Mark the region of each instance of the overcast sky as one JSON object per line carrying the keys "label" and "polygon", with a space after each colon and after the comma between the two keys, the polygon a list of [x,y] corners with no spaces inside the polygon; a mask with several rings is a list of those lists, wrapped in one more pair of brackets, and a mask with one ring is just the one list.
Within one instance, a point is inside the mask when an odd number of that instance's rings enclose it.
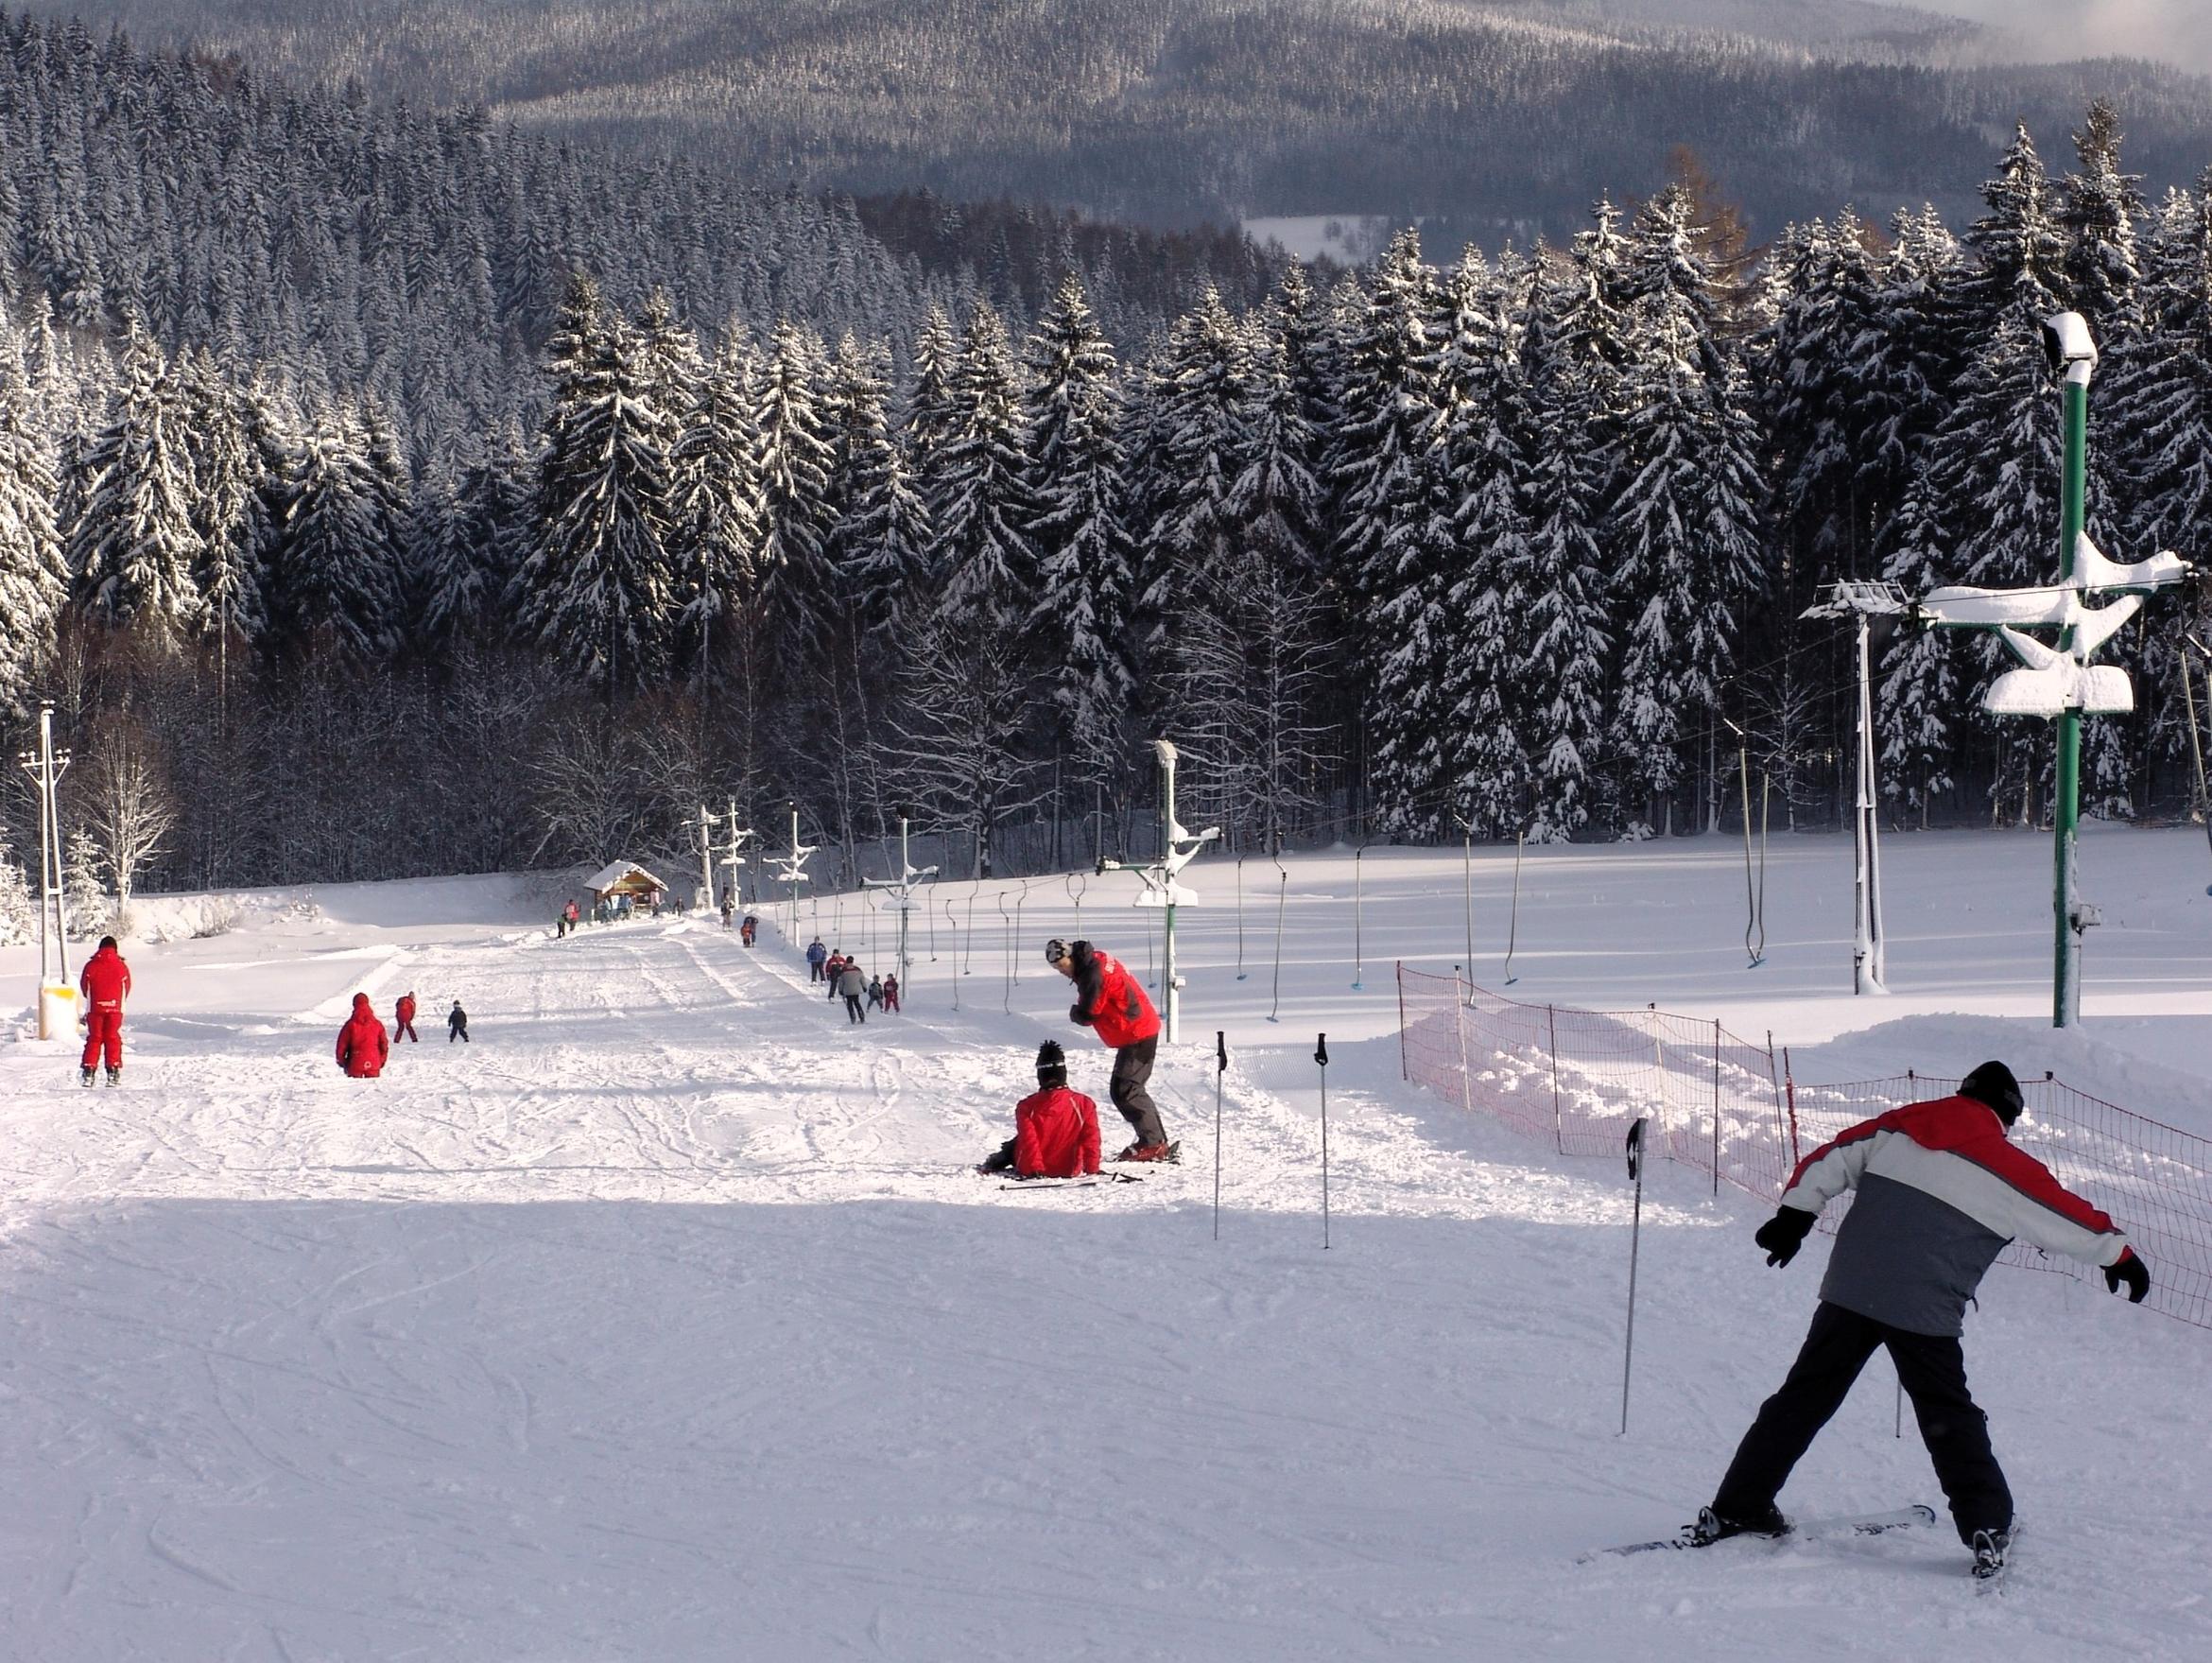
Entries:
{"label": "overcast sky", "polygon": [[2116,55],[2160,59],[2203,72],[2212,72],[2212,0],[1916,0],[1925,9],[1954,13],[2027,35],[2037,56],[2057,59]]}

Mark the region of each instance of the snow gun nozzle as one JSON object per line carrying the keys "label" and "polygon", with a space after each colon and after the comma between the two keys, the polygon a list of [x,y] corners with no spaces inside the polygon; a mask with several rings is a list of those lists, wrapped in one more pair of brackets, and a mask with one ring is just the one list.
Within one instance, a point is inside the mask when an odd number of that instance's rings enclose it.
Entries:
{"label": "snow gun nozzle", "polygon": [[1317,1035],[1317,1048],[1315,1053],[1315,1061],[1320,1066],[1326,1068],[1329,1060],[1325,1041],[1325,1032]]}

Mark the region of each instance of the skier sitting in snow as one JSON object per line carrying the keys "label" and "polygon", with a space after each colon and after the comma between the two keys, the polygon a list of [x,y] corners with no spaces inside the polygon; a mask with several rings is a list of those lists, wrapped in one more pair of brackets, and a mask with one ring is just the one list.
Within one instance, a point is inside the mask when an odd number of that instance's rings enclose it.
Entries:
{"label": "skier sitting in snow", "polygon": [[367,993],[354,994],[352,1013],[337,1036],[336,1054],[337,1065],[351,1078],[377,1078],[389,1055],[389,1044],[386,1030],[375,1014]]}
{"label": "skier sitting in snow", "polygon": [[847,961],[842,965],[837,981],[834,985],[835,991],[844,998],[850,1023],[864,1023],[866,1019],[862,1000],[866,986],[865,973],[855,962]]}
{"label": "skier sitting in snow", "polygon": [[818,982],[823,979],[828,952],[818,934],[810,944],[805,952],[805,959],[810,967],[810,981]]}
{"label": "skier sitting in snow", "polygon": [[1822,1206],[1848,1188],[1858,1192],[1836,1237],[1809,1332],[1781,1388],[1765,1402],[1689,1538],[1698,1545],[1740,1533],[1777,1534],[1789,1529],[1774,1501],[1795,1464],[1842,1401],[1872,1352],[1886,1345],[1909,1395],[1961,1538],[1975,1552],[1978,1576],[2001,1570],[2013,1522],[2013,1497],[1990,1446],[1985,1416],[1968,1394],[1960,1338],[1965,1308],[1987,1267],[2013,1237],[2100,1268],[2110,1289],[2139,1304],[2150,1289],[2149,1272],[2109,1216],[2071,1192],[2005,1135],[2023,1111],[2021,1090],[2007,1065],[1994,1060],[1973,1069],[1953,1097],[1908,1105],[1850,1128],[1806,1157],[1793,1172],[1775,1215],[1755,1233],[1771,1266],[1787,1266],[1812,1229]]}
{"label": "skier sitting in snow", "polygon": [[456,1038],[464,1043],[470,1043],[468,1029],[468,1017],[460,1002],[457,997],[448,1017],[449,1046]]}
{"label": "skier sitting in snow", "polygon": [[1016,1105],[1016,1135],[976,1169],[985,1173],[1011,1171],[1021,1178],[1093,1176],[1100,1171],[1100,1137],[1095,1100],[1068,1088],[1063,1050],[1058,1042],[1047,1040],[1040,1047],[1036,1063],[1038,1090]]}

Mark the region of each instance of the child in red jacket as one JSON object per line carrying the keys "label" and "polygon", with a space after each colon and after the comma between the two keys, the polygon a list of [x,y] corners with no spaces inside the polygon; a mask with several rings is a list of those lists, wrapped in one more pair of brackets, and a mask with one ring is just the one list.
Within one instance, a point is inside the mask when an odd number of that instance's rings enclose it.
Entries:
{"label": "child in red jacket", "polygon": [[1038,1090],[1016,1105],[1016,1135],[976,1169],[985,1173],[1011,1171],[1020,1178],[1069,1178],[1100,1172],[1100,1139],[1095,1100],[1068,1087],[1063,1049],[1057,1042],[1047,1040],[1040,1047],[1036,1065]]}

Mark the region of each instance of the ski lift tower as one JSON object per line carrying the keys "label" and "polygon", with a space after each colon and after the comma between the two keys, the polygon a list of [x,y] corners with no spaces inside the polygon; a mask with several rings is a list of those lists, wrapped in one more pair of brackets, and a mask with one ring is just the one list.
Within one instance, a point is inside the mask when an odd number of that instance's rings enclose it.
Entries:
{"label": "ski lift tower", "polygon": [[[2053,1024],[2062,1030],[2080,1020],[2079,965],[2082,933],[2100,921],[2096,908],[2075,900],[2081,728],[2083,716],[2124,714],[2134,709],[2134,687],[2125,668],[2088,662],[2140,609],[2144,594],[2187,580],[2192,567],[2170,550],[2132,564],[2114,563],[2100,551],[2084,531],[2087,396],[2099,352],[2081,315],[2067,311],[2043,320],[2044,344],[2053,371],[2063,374],[2064,440],[2059,582],[2012,591],[1957,585],[1936,589],[1920,602],[1919,615],[1939,627],[1994,631],[2020,664],[1995,679],[1982,702],[1991,714],[2052,718],[2058,726],[2055,796]],[[2057,632],[2055,648],[2022,632],[2037,627]],[[2085,604],[2093,597],[2112,598],[2112,604],[2093,608]]]}
{"label": "ski lift tower", "polygon": [[[1218,826],[1192,836],[1176,819],[1174,787],[1178,752],[1170,740],[1157,739],[1152,744],[1162,771],[1164,833],[1160,857],[1150,865],[1132,869],[1143,885],[1132,904],[1140,908],[1156,908],[1164,910],[1164,1024],[1166,1042],[1172,1046],[1179,1038],[1180,991],[1184,983],[1176,971],[1174,927],[1177,905],[1194,902],[1198,896],[1178,882],[1178,875],[1203,846],[1220,838]],[[1125,869],[1122,863],[1100,857],[1097,869],[1099,874]]]}
{"label": "ski lift tower", "polygon": [[1853,979],[1855,995],[1886,993],[1885,943],[1880,900],[1878,859],[1878,826],[1871,671],[1870,636],[1874,618],[1910,615],[1913,608],[1896,583],[1844,579],[1823,587],[1819,601],[1800,615],[1805,619],[1856,618],[1858,695],[1856,805],[1854,813],[1855,911]]}
{"label": "ski lift tower", "polygon": [[797,907],[798,885],[809,879],[804,868],[806,858],[818,850],[815,846],[804,846],[799,841],[799,810],[794,800],[789,806],[791,828],[791,847],[788,855],[777,857],[776,876],[787,885],[790,920],[789,940],[795,943],[798,934]]}
{"label": "ski lift tower", "polygon": [[19,764],[35,783],[40,813],[40,970],[36,1010],[38,1037],[47,1039],[74,1025],[73,1003],[77,996],[67,971],[67,941],[63,905],[62,852],[59,824],[57,788],[59,778],[71,763],[71,753],[53,748],[53,702],[42,701],[38,750],[19,754]]}
{"label": "ski lift tower", "polygon": [[726,879],[727,892],[734,908],[741,904],[742,898],[738,869],[748,863],[739,852],[744,845],[757,836],[752,828],[739,826],[735,803],[733,797],[728,803],[723,822],[726,828],[727,841],[718,864],[728,869]]}
{"label": "ski lift tower", "polygon": [[911,979],[911,961],[908,949],[910,916],[916,906],[913,893],[917,879],[935,876],[940,869],[936,866],[917,870],[911,866],[909,856],[909,816],[902,811],[899,820],[901,834],[901,876],[895,879],[862,878],[863,888],[888,891],[882,909],[898,913],[898,936],[897,958],[902,995]]}

